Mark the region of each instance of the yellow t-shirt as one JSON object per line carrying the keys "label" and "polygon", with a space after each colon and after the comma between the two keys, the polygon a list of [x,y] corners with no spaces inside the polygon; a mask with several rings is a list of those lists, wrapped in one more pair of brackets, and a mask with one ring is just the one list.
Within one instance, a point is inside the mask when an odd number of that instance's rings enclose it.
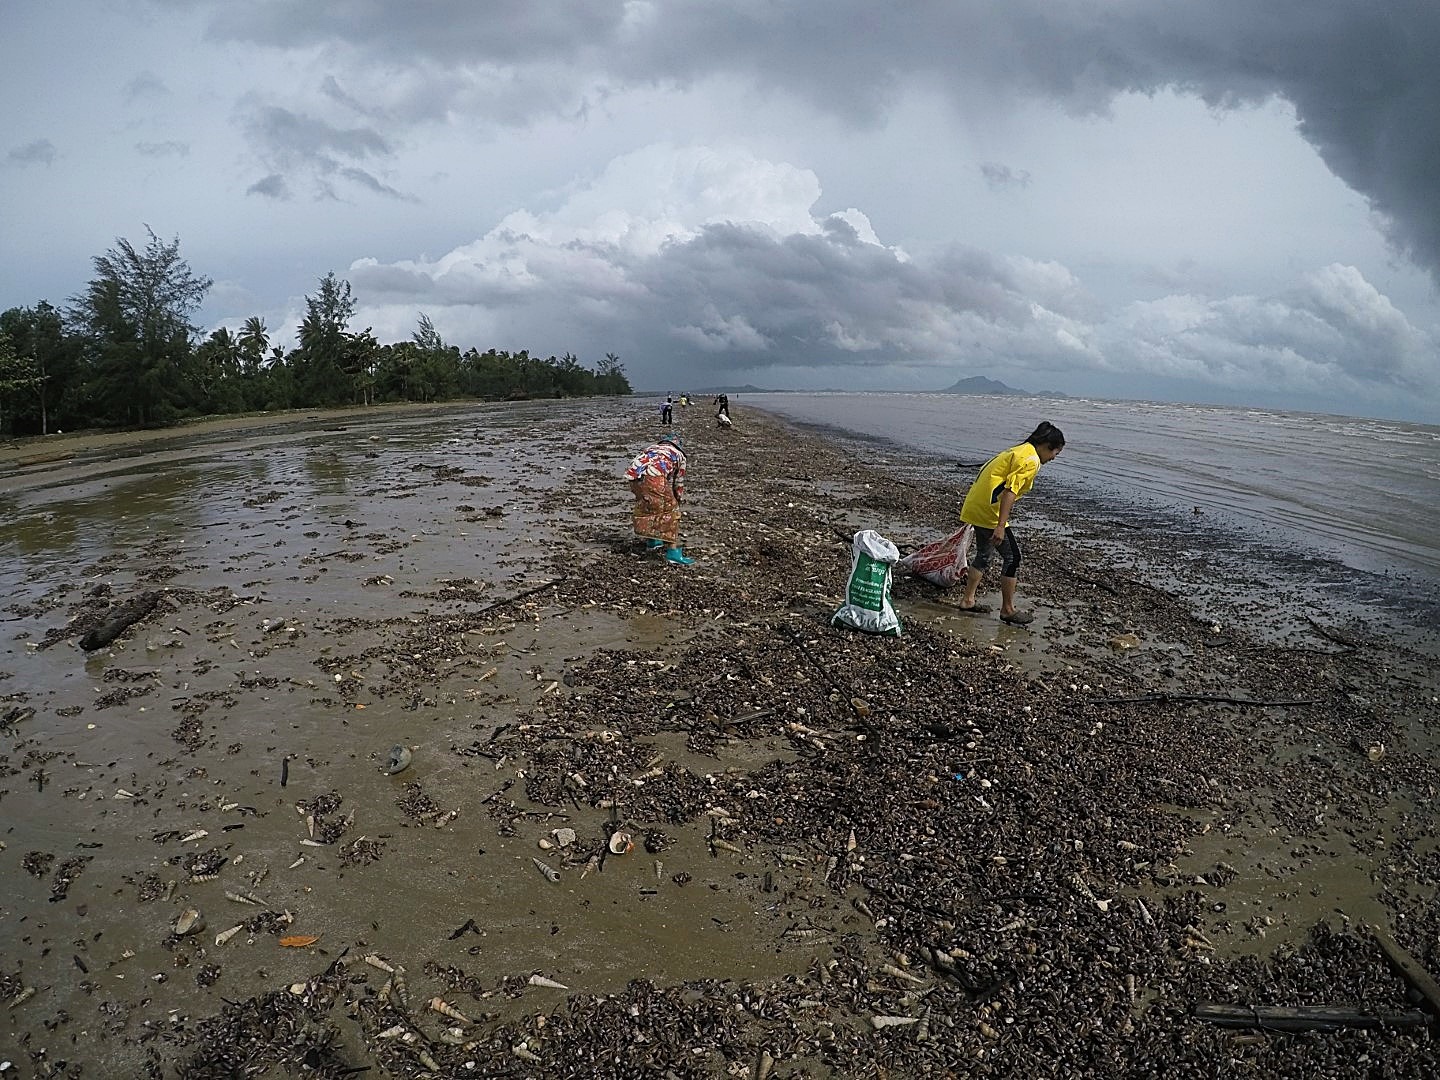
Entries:
{"label": "yellow t-shirt", "polygon": [[961,521],[978,527],[992,530],[999,524],[999,500],[1002,492],[1007,489],[1013,492],[1017,499],[1030,490],[1040,467],[1040,459],[1035,447],[1027,442],[1010,448],[997,455],[984,465],[968,492],[960,513]]}

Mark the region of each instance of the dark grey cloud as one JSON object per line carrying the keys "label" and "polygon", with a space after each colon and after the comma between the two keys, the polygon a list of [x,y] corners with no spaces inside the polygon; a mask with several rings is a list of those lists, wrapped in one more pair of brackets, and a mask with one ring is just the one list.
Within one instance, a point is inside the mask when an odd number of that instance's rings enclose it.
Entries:
{"label": "dark grey cloud", "polygon": [[22,166],[36,164],[51,165],[57,157],[57,149],[49,139],[41,138],[9,150],[6,156],[7,162]]}
{"label": "dark grey cloud", "polygon": [[189,155],[190,145],[186,142],[175,140],[168,140],[157,142],[140,142],[135,144],[136,151],[148,157],[185,156]]}
{"label": "dark grey cloud", "polygon": [[417,200],[413,197],[385,184],[368,171],[352,166],[341,166],[336,171],[339,176],[369,190],[374,193],[403,201],[413,202]]}
{"label": "dark grey cloud", "polygon": [[164,97],[169,95],[170,91],[164,82],[154,73],[147,70],[139,73],[126,83],[122,90],[122,96],[128,103],[147,97]]}
{"label": "dark grey cloud", "polygon": [[282,201],[290,199],[291,193],[284,177],[279,174],[273,173],[250,185],[246,191],[247,195],[259,195]]}
{"label": "dark grey cloud", "polygon": [[1006,165],[992,162],[984,162],[980,164],[979,169],[986,182],[991,188],[998,189],[1014,187],[1027,187],[1031,181],[1031,176],[1027,171],[1013,169]]}
{"label": "dark grey cloud", "polygon": [[[1440,275],[1440,62],[1440,4],[1430,0],[1208,0],[1204,3],[1145,0],[1063,5],[1050,0],[919,0],[895,9],[864,0],[801,0],[780,4],[711,0],[599,0],[574,6],[503,0],[478,7],[467,0],[388,6],[342,0],[269,0],[250,5],[214,4],[211,31],[218,37],[285,48],[341,43],[376,61],[418,71],[460,63],[515,73],[529,66],[545,66],[551,85],[567,80],[577,93],[532,98],[529,108],[573,108],[587,86],[689,84],[710,75],[739,75],[759,87],[782,91],[858,123],[877,122],[903,86],[914,79],[945,87],[963,114],[981,118],[1018,98],[1048,98],[1075,114],[1103,113],[1118,93],[1179,90],[1225,110],[1278,95],[1294,105],[1301,131],[1333,172],[1387,218],[1395,246]],[[523,122],[523,105],[505,101],[509,122]],[[464,92],[448,70],[449,93]]]}
{"label": "dark grey cloud", "polygon": [[245,128],[257,155],[271,172],[247,191],[284,199],[288,195],[292,179],[302,176],[310,181],[318,199],[339,200],[342,196],[339,180],[377,194],[404,200],[412,198],[384,183],[373,172],[357,163],[374,159],[382,160],[394,157],[390,142],[372,126],[340,127],[322,119],[268,103],[251,107],[245,118]]}

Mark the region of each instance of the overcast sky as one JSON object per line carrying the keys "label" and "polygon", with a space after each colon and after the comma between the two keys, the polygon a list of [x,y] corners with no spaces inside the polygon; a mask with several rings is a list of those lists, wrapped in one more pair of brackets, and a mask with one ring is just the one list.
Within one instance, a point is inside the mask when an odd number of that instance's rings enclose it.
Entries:
{"label": "overcast sky", "polygon": [[307,295],[330,269],[352,283],[363,326],[383,341],[408,339],[423,311],[449,343],[598,359],[617,352],[638,389],[676,390],[745,383],[778,388],[939,389],[966,375],[1077,395],[1244,403],[1440,421],[1440,2],[1433,0],[682,0],[411,0],[7,0],[0,46],[0,309],[75,296],[118,236],[143,243],[147,223],[215,284],[201,315],[206,331],[259,314],[288,348]]}

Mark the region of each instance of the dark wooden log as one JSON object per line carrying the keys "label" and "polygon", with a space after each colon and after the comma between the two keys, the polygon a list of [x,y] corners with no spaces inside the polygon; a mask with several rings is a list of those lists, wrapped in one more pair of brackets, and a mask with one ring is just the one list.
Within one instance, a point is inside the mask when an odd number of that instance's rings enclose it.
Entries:
{"label": "dark wooden log", "polygon": [[133,624],[148,616],[158,606],[161,596],[158,591],[147,591],[112,608],[104,622],[84,635],[79,642],[80,647],[87,652],[103,647],[111,643]]}
{"label": "dark wooden log", "polygon": [[1431,1018],[1422,1012],[1367,1012],[1343,1006],[1237,1006],[1217,1004],[1195,1004],[1192,1011],[1196,1019],[1227,1027],[1283,1031],[1334,1030],[1344,1027],[1373,1028],[1412,1028],[1430,1024]]}
{"label": "dark wooden log", "polygon": [[1440,1018],[1440,984],[1421,965],[1417,959],[1391,938],[1389,934],[1377,926],[1372,926],[1371,931],[1380,947],[1396,971],[1420,994],[1424,997],[1435,1014]]}

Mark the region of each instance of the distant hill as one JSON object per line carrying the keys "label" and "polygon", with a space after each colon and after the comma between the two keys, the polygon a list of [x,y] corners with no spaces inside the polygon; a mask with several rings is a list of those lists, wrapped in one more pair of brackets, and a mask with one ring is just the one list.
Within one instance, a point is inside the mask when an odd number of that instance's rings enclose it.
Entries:
{"label": "distant hill", "polygon": [[959,381],[939,392],[946,393],[980,395],[1023,396],[1037,396],[1063,398],[1068,395],[1055,391],[1045,391],[1035,395],[1029,391],[1010,387],[1004,383],[981,376],[972,376]]}
{"label": "distant hill", "polygon": [[778,392],[748,384],[737,386],[721,386],[705,388],[694,392],[698,395],[732,394],[753,393],[767,393]]}

